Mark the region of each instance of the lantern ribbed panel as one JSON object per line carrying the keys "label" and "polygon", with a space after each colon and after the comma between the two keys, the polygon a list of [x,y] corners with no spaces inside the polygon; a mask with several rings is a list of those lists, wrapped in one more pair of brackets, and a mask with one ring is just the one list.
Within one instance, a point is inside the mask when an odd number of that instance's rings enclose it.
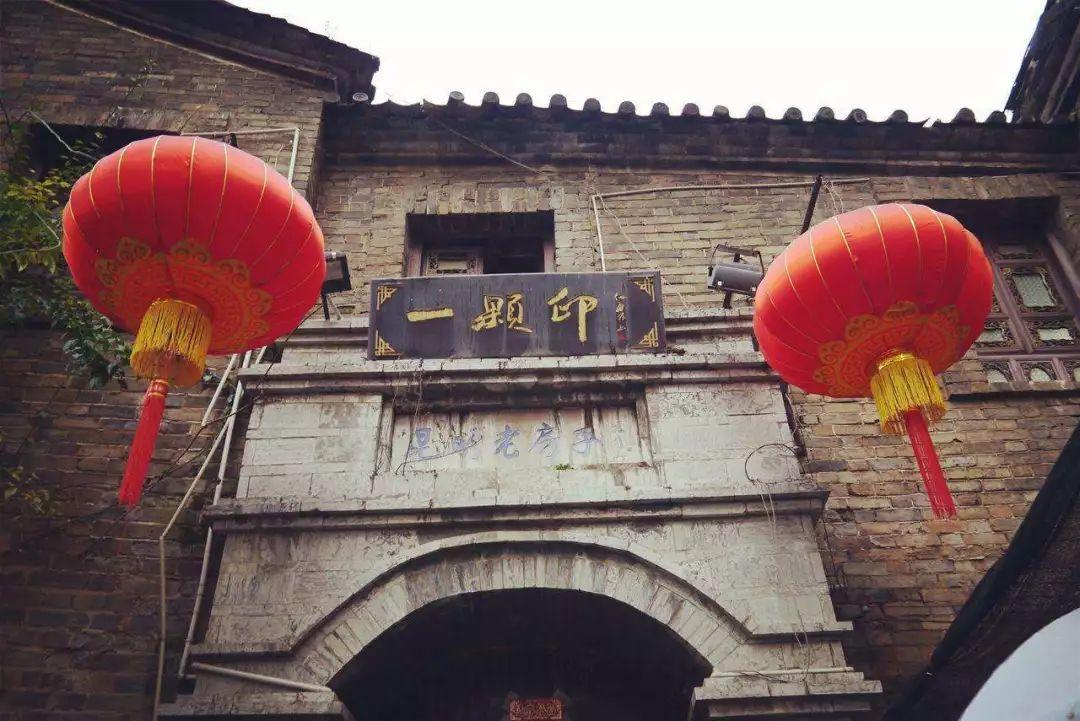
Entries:
{"label": "lantern ribbed panel", "polygon": [[175,298],[201,307],[211,320],[210,354],[229,353],[263,345],[293,329],[317,299],[325,272],[322,235],[308,203],[290,186],[287,180],[259,159],[223,143],[196,137],[163,136],[135,142],[101,160],[74,185],[64,216],[64,253],[77,285],[100,311],[121,326],[135,332],[151,303],[160,298]]}
{"label": "lantern ribbed panel", "polygon": [[819,223],[797,238],[770,266],[756,294],[754,328],[767,361],[790,383],[811,392],[842,397],[868,396],[877,362],[891,352],[908,352],[924,359],[937,374],[959,359],[980,333],[991,303],[992,272],[979,243],[955,218],[917,204],[889,204],[858,209]]}

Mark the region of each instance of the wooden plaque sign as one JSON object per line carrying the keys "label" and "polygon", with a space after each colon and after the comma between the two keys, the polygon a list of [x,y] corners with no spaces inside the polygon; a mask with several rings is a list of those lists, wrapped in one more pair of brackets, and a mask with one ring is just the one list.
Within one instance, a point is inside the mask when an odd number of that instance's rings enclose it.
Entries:
{"label": "wooden plaque sign", "polygon": [[660,272],[629,273],[515,274],[427,277],[373,280],[371,286],[368,357],[374,359],[543,356],[556,355],[565,356],[662,351],[665,346],[664,322]]}

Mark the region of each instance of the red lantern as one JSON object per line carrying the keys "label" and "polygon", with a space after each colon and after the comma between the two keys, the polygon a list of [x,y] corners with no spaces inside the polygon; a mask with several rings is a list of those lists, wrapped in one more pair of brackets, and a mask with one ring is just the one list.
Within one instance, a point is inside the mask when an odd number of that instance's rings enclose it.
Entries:
{"label": "red lantern", "polygon": [[170,385],[192,385],[203,376],[206,354],[226,354],[259,347],[294,329],[317,299],[325,273],[322,234],[307,203],[280,174],[255,157],[219,142],[193,137],[163,136],[137,141],[104,158],[74,184],[63,218],[63,251],[76,284],[95,307],[121,328],[136,332],[130,365],[137,376],[150,380],[119,495],[122,503],[133,506],[139,499]]}
{"label": "red lantern", "polygon": [[890,204],[862,208],[828,219],[803,234],[772,262],[755,296],[754,329],[767,362],[788,382],[809,392],[836,397],[874,397],[884,432],[908,433],[935,517],[954,517],[955,508],[926,425],[944,415],[943,396],[934,376],[960,359],[981,332],[992,301],[992,271],[979,241],[954,218],[917,204]]}

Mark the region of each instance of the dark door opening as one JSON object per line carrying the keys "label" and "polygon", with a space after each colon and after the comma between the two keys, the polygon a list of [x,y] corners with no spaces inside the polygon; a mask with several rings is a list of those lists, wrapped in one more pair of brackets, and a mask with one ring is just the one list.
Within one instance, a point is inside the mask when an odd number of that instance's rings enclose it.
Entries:
{"label": "dark door opening", "polygon": [[[469,594],[439,602],[418,610],[373,641],[330,683],[358,721],[506,721],[519,716],[523,699],[547,702],[562,716],[544,715],[569,721],[687,721],[692,690],[711,670],[666,627],[629,606],[602,596],[572,591],[532,589]],[[520,703],[511,713],[515,698]]]}

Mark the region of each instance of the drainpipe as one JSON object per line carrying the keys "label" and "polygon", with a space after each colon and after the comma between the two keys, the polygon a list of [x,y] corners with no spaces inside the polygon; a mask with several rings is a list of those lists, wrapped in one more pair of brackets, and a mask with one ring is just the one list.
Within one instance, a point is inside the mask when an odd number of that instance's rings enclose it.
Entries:
{"label": "drainpipe", "polygon": [[274,686],[299,691],[303,691],[327,693],[335,693],[329,687],[260,674],[197,662],[193,662],[191,666],[193,670]]}

